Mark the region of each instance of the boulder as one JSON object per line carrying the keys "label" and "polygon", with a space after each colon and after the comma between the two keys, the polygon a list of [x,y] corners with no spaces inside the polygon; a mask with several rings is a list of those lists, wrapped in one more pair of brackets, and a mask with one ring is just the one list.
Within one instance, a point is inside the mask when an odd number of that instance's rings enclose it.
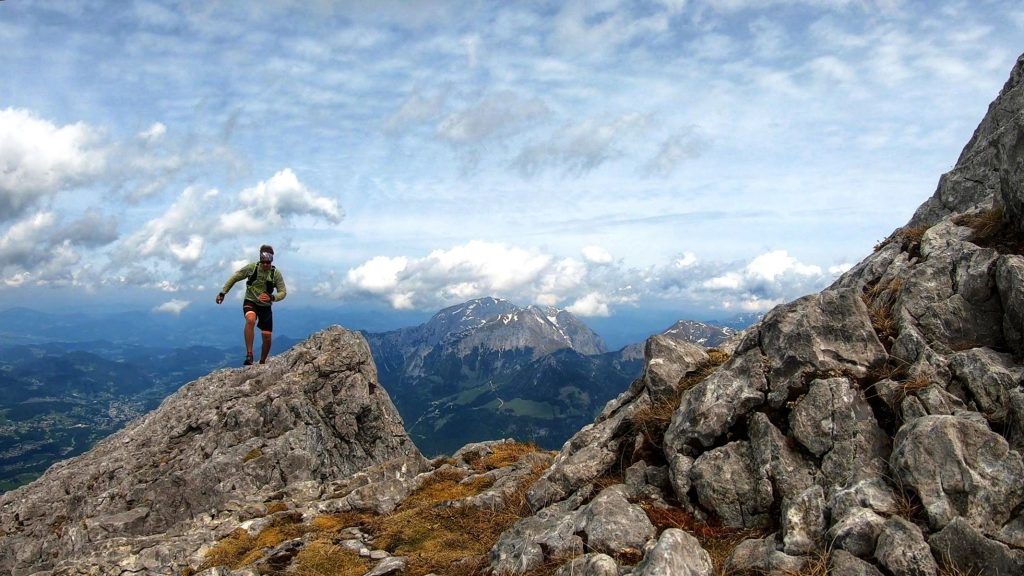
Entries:
{"label": "boulder", "polygon": [[987,533],[994,533],[1009,520],[1011,513],[1024,499],[1024,464],[1019,453],[1010,450],[1005,439],[977,422],[954,416],[925,416],[906,424],[897,434],[890,464],[899,481],[916,492],[925,508],[931,527],[937,531],[958,516]]}
{"label": "boulder", "polygon": [[[696,538],[681,530],[674,528],[668,528],[661,534],[656,543],[633,570],[632,576],[710,576],[714,574],[712,561],[709,554],[700,545]],[[580,572],[580,574],[591,574],[588,572]]]}
{"label": "boulder", "polygon": [[903,518],[896,516],[886,521],[878,538],[874,555],[879,564],[895,576],[936,576],[938,572],[938,567],[920,528]]}
{"label": "boulder", "polygon": [[749,442],[737,441],[704,453],[694,462],[691,472],[691,481],[699,499],[701,506],[717,515],[726,526],[741,528],[760,528],[768,526],[771,520],[769,514],[773,501],[773,491],[770,479],[755,468]]}
{"label": "boulder", "polygon": [[1006,545],[987,538],[964,518],[955,518],[940,531],[932,535],[928,541],[933,554],[944,567],[952,568],[951,573],[981,576],[1007,576],[1024,574],[1024,551],[1010,548]]}

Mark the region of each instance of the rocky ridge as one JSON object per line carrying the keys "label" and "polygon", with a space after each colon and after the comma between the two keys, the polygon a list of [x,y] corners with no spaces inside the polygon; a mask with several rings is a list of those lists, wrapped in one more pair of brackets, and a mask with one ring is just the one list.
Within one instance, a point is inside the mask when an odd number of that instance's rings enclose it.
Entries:
{"label": "rocky ridge", "polygon": [[101,442],[85,455],[53,465],[38,481],[0,496],[0,571],[21,574],[85,562],[131,572],[169,573],[170,566],[188,566],[188,556],[217,537],[223,523],[267,513],[267,503],[291,492],[320,494],[328,482],[345,478],[372,466],[392,463],[392,477],[419,473],[426,463],[404,431],[403,423],[386,392],[379,387],[369,349],[360,335],[336,327],[317,334],[262,366],[218,371],[189,384],[165,400],[159,408]]}

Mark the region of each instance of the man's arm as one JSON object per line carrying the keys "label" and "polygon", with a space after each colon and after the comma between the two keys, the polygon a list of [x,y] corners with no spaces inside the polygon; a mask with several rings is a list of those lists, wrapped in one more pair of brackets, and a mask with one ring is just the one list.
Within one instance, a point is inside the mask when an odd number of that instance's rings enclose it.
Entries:
{"label": "man's arm", "polygon": [[276,291],[273,297],[273,301],[277,302],[282,300],[286,297],[287,293],[286,285],[280,270],[275,269],[275,285]]}
{"label": "man's arm", "polygon": [[243,279],[245,279],[252,273],[252,265],[246,265],[234,273],[226,282],[221,290],[221,294],[226,294],[232,288],[234,284]]}

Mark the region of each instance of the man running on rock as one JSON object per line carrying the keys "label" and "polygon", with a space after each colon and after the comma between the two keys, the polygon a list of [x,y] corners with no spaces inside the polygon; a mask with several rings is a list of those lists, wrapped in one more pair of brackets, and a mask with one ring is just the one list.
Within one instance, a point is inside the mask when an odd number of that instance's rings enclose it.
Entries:
{"label": "man running on rock", "polygon": [[246,351],[245,366],[253,363],[254,326],[262,331],[262,346],[260,364],[265,364],[271,348],[273,324],[272,303],[283,300],[287,293],[285,283],[281,274],[273,265],[274,249],[268,245],[262,245],[260,249],[260,257],[257,263],[247,264],[236,272],[229,278],[216,298],[216,303],[221,305],[227,292],[240,280],[245,279],[247,287],[242,306],[245,319],[244,336]]}

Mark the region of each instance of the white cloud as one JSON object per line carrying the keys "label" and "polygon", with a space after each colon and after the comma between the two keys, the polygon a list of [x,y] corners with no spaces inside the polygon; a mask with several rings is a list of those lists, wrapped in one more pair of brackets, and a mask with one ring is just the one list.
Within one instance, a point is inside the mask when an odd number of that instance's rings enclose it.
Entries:
{"label": "white cloud", "polygon": [[575,315],[583,317],[596,317],[594,316],[606,317],[610,315],[610,311],[608,299],[604,295],[597,293],[588,293],[575,301],[575,302],[565,309]]}
{"label": "white cloud", "polygon": [[19,216],[42,197],[86,183],[102,174],[106,164],[106,153],[99,143],[99,135],[96,130],[81,122],[60,127],[23,109],[8,108],[0,110],[0,222]]}
{"label": "white cloud", "polygon": [[167,129],[164,123],[156,122],[146,130],[139,133],[138,138],[148,144],[153,144],[159,141],[166,135]]}
{"label": "white cloud", "polygon": [[685,252],[678,258],[673,262],[673,265],[678,268],[687,268],[692,266],[696,264],[698,260],[696,255],[691,252]]}
{"label": "white cloud", "polygon": [[405,271],[408,266],[408,259],[403,257],[393,258],[378,256],[353,269],[349,270],[346,277],[347,283],[355,289],[375,294],[385,294],[397,287],[399,282],[399,274]]}
{"label": "white cloud", "polygon": [[[214,220],[211,216],[212,207],[211,200],[219,194],[216,190],[203,191],[193,186],[185,189],[179,198],[159,217],[151,220],[121,242],[121,251],[127,252],[121,256],[128,259],[152,257],[182,259],[188,260],[188,245],[182,247],[178,239],[184,237],[196,238],[203,234],[211,232]],[[193,250],[197,248],[201,251],[202,241],[189,240]],[[176,254],[172,247],[176,246],[181,255]]]}
{"label": "white cloud", "polygon": [[239,195],[239,200],[244,207],[221,216],[217,228],[219,234],[226,236],[257,233],[271,226],[281,226],[290,218],[300,216],[319,217],[333,223],[341,222],[344,214],[336,199],[318,195],[313,192],[299,180],[292,170],[287,168],[278,172],[265,182],[261,182],[254,187],[243,190]]}
{"label": "white cloud", "polygon": [[28,218],[14,223],[0,238],[0,267],[15,265],[27,268],[35,264],[38,259],[45,258],[47,249],[49,234],[55,228],[56,218],[54,212],[44,212],[35,214]]}
{"label": "white cloud", "polygon": [[607,264],[613,262],[613,258],[611,254],[601,246],[594,245],[590,245],[583,248],[582,252],[584,259],[588,262],[596,264]]}
{"label": "white cloud", "polygon": [[168,313],[177,316],[187,307],[191,304],[192,301],[176,299],[171,300],[163,303],[153,308],[153,311],[159,313]]}
{"label": "white cloud", "polygon": [[804,265],[783,250],[777,250],[757,256],[746,266],[745,274],[748,278],[770,282],[774,282],[781,276],[789,274],[812,277],[821,275],[821,268],[814,265]]}

